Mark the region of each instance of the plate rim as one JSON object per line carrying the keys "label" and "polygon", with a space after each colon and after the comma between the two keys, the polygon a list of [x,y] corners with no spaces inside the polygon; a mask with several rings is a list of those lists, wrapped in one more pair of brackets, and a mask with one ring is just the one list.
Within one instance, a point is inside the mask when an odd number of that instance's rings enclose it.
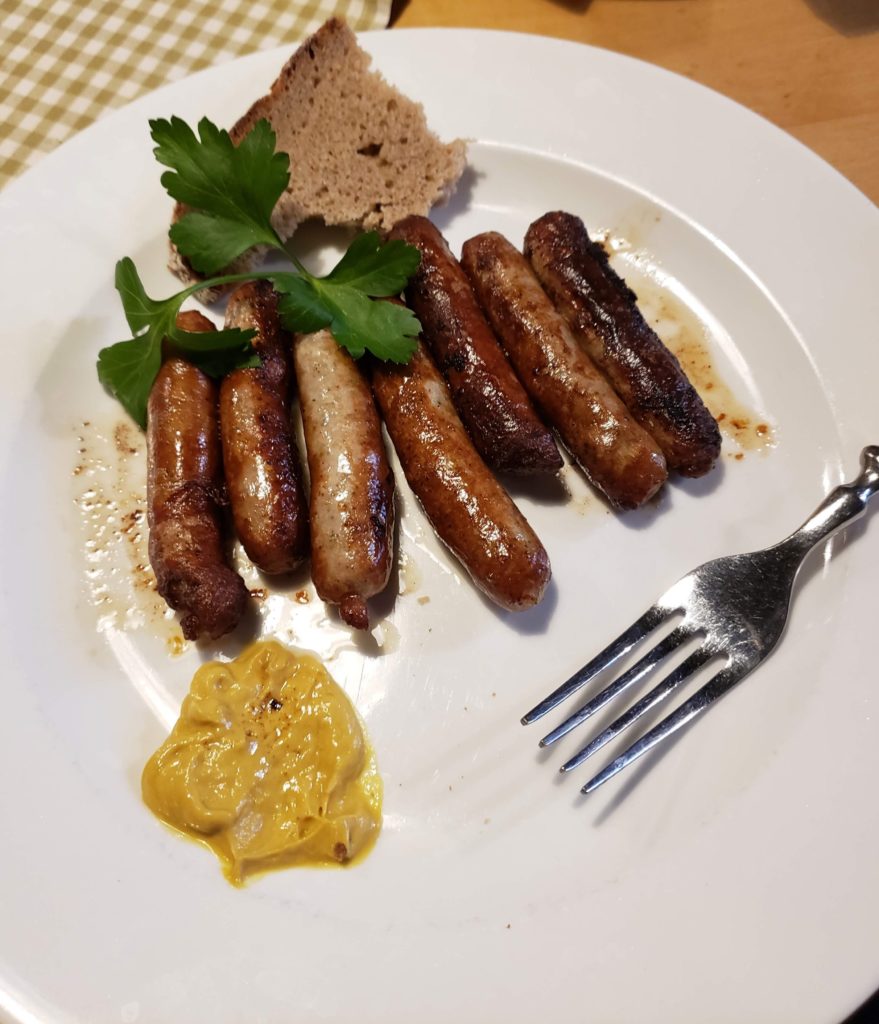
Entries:
{"label": "plate rim", "polygon": [[[656,65],[622,54],[578,42],[528,33],[482,29],[430,28],[395,29],[392,34],[382,30],[358,34],[368,43],[372,38],[386,40],[392,35],[399,37],[408,34],[476,35],[480,37],[512,37],[519,40],[544,40],[555,46],[585,50],[645,68],[699,90],[716,102],[718,97],[733,108],[760,122],[779,138],[793,143],[801,159],[803,151],[825,172],[829,170],[836,180],[835,187],[842,183],[851,191],[853,198],[867,202],[873,218],[878,212],[868,198],[831,165],[781,128],[737,102],[712,89]],[[0,218],[6,202],[18,202],[18,191],[31,188],[30,181],[54,170],[54,162],[65,160],[74,146],[90,143],[93,135],[107,131],[109,122],[133,117],[132,109],[151,100],[163,97],[167,92],[184,87],[195,77],[213,77],[226,63],[202,69],[194,75],[172,82],[121,107],[63,143],[26,172],[9,183],[0,194]],[[270,66],[280,53],[290,53],[291,44],[237,58],[230,62]]]}

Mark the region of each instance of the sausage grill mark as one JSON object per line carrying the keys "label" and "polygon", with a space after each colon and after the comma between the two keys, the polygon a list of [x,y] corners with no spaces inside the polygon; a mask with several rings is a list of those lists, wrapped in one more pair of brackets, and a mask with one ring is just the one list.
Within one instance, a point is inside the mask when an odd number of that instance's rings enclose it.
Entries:
{"label": "sausage grill mark", "polygon": [[525,382],[533,400],[592,482],[618,508],[633,508],[647,501],[666,480],[665,459],[651,436],[635,422],[622,402],[573,337],[570,330],[541,287],[526,259],[502,236],[491,231],[469,240],[463,247],[462,264],[474,284],[474,290],[521,380]]}
{"label": "sausage grill mark", "polygon": [[[234,629],[243,614],[247,599],[247,587],[226,561],[219,496],[222,492],[221,459],[217,422],[217,394],[215,385],[205,374],[183,359],[171,357],[162,366],[149,395],[147,431],[149,554],[160,594],[174,610],[181,611],[181,627],[186,639],[216,638]],[[189,313],[178,316],[178,325],[187,330],[212,331],[213,325],[198,313]]]}
{"label": "sausage grill mark", "polygon": [[294,359],[311,482],[310,515],[312,534],[312,577],[320,598],[338,605],[343,620],[354,628],[369,629],[366,600],[385,589],[390,573],[393,553],[394,506],[394,478],[385,452],[380,422],[368,382],[348,353],[342,350],[328,330],[295,336]]}
{"label": "sausage grill mark", "polygon": [[277,309],[277,297],[266,280],[244,284],[231,295],[226,309],[226,326],[257,330],[252,343],[261,360],[261,366],[237,370],[224,377],[220,389],[220,423],[225,474],[235,529],[251,561],[266,574],[288,573],[301,564],[308,553],[308,520],[299,455],[292,434],[288,408],[291,377],[288,335],[281,330]]}
{"label": "sausage grill mark", "polygon": [[590,239],[582,220],[570,214],[551,211],[534,222],[527,231],[524,250],[544,288],[567,321],[577,341],[606,376],[635,419],[658,441],[669,467],[687,476],[701,476],[709,471],[719,455],[721,442],[718,426],[673,355],[644,320],[635,302],[636,296],[610,266],[606,252]]}
{"label": "sausage grill mark", "polygon": [[391,438],[409,484],[441,540],[450,548],[481,590],[502,607],[513,610],[529,608],[540,600],[550,579],[550,565],[546,551],[517,507],[480,457],[453,406],[445,383],[420,340],[416,352],[404,367],[375,361],[372,365],[373,388]]}
{"label": "sausage grill mark", "polygon": [[454,403],[478,451],[489,465],[501,472],[521,474],[559,471],[562,462],[551,433],[538,417],[526,393],[503,354],[478,305],[467,278],[439,231],[426,217],[410,216],[397,223],[389,235],[419,248],[422,262],[406,288],[406,302],[421,321],[424,340],[445,377]]}

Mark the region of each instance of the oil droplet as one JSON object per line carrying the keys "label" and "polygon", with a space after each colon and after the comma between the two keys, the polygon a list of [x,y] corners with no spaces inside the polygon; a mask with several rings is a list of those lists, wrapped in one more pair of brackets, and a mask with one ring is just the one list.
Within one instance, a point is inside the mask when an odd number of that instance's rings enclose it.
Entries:
{"label": "oil droplet", "polygon": [[401,595],[412,593],[418,589],[422,581],[420,569],[410,554],[401,552],[399,561],[398,584],[398,593]]}
{"label": "oil droplet", "polygon": [[175,634],[168,637],[166,644],[167,647],[172,656],[178,656],[182,654],[186,648],[187,644],[182,635]]}
{"label": "oil droplet", "polygon": [[392,622],[385,620],[377,626],[371,631],[378,647],[381,648],[383,654],[390,654],[395,652],[399,648],[401,636],[399,631]]}
{"label": "oil droplet", "polygon": [[83,574],[92,606],[101,611],[96,621],[99,631],[109,628],[139,629],[148,624],[152,628],[175,628],[174,621],[164,627],[166,606],[158,595],[155,578],[149,565],[145,502],[145,440],[141,432],[129,422],[113,421],[101,424],[84,421],[73,429],[76,444],[73,475],[74,485],[73,500],[79,512],[83,538],[84,564]]}

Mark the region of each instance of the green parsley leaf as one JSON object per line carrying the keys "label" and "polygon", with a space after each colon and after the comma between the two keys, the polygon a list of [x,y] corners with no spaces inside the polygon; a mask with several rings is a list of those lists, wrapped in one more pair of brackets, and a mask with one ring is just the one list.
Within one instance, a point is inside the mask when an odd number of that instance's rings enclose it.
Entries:
{"label": "green parsley leaf", "polygon": [[419,266],[421,254],[416,247],[399,240],[382,243],[378,232],[370,231],[357,236],[339,262],[325,280],[352,286],[370,296],[379,297],[398,295]]}
{"label": "green parsley leaf", "polygon": [[146,428],[147,414],[147,403],[150,390],[161,365],[161,344],[153,344],[147,339],[133,338],[104,348],[99,352],[97,367],[99,380],[109,393],[118,399],[131,416],[142,428]]}
{"label": "green parsley leaf", "polygon": [[401,363],[408,361],[416,346],[420,323],[410,310],[396,303],[372,299],[362,291],[346,284],[339,284],[328,278],[296,277],[289,275],[279,275],[272,279],[276,289],[282,293],[278,309],[284,326],[299,333],[307,333],[327,326],[338,343],[355,358],[360,358],[367,350],[380,359]]}
{"label": "green parsley leaf", "polygon": [[346,309],[346,327],[342,331],[343,338],[334,331],[337,340],[345,346],[347,331],[357,331],[357,338],[369,338],[368,351],[381,360],[402,364],[408,362],[417,347],[417,339],[421,329],[421,324],[412,311],[402,305],[379,299],[373,300],[361,300],[359,292],[354,292],[359,304],[368,305],[368,314],[364,308],[365,322],[362,329],[353,309]]}
{"label": "green parsley leaf", "polygon": [[314,287],[311,278],[285,273],[274,277],[272,281],[274,287],[280,294],[278,309],[283,325],[289,330],[305,334],[317,331],[330,325],[334,315],[321,300]]}
{"label": "green parsley leaf", "polygon": [[236,368],[259,365],[259,360],[250,343],[255,331],[235,329],[212,332],[187,332],[176,327],[177,314],[192,289],[186,289],[165,300],[153,300],[146,292],[132,260],[126,257],[116,264],[115,282],[133,338],[112,345],[99,351],[97,368],[100,381],[109,392],[116,397],[141,427],[146,427],[148,395],[161,365],[163,343],[167,338],[168,343],[211,376],[220,376]]}
{"label": "green parsley leaf", "polygon": [[171,347],[209,376],[219,378],[235,369],[258,367],[261,363],[259,356],[253,349],[250,339],[255,335],[255,331],[235,328],[208,332],[189,332],[180,330],[175,324],[168,338]]}
{"label": "green parsley leaf", "polygon": [[279,248],[283,244],[271,224],[271,215],[277,201],[289,183],[289,157],[284,153],[275,153],[276,136],[268,121],[261,119],[236,147],[227,133],[204,118],[198,123],[198,137],[181,118],[150,121],[156,158],[171,169],[162,175],[161,181],[169,195],[198,212],[187,212],[170,230],[171,239],[196,270],[205,274],[215,273],[237,256],[258,243]]}
{"label": "green parsley leaf", "polygon": [[339,343],[355,358],[360,358],[366,351],[383,360],[404,363],[412,356],[421,326],[414,314],[400,304],[374,301],[372,297],[398,295],[420,262],[420,253],[417,248],[400,241],[382,242],[377,232],[368,232],[358,236],[330,273],[321,279],[303,272],[299,276],[286,273],[272,275],[273,286],[281,295],[279,310],[283,325],[293,331],[308,333],[327,327]]}
{"label": "green parsley leaf", "polygon": [[[135,264],[128,256],[116,263],[114,282],[115,287],[120,296],[128,325],[135,335],[152,326],[158,319],[163,317],[168,301],[154,300],[148,296],[139,277]],[[175,309],[172,319],[177,314]]]}
{"label": "green parsley leaf", "polygon": [[253,246],[265,244],[265,238],[251,225],[237,223],[196,211],[190,211],[170,227],[169,237],[178,250],[186,256],[192,266],[201,273],[210,274],[229,265],[234,259]]}

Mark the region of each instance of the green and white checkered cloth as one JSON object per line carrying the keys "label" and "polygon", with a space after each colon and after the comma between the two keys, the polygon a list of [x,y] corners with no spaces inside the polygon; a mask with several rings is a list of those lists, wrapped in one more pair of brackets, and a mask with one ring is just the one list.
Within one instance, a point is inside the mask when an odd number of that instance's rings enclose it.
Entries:
{"label": "green and white checkered cloth", "polygon": [[0,187],[66,139],[110,111],[147,92],[204,68],[248,53],[289,43],[291,48],[333,14],[343,15],[355,31],[386,27],[392,0],[185,0],[0,0],[0,148]]}

